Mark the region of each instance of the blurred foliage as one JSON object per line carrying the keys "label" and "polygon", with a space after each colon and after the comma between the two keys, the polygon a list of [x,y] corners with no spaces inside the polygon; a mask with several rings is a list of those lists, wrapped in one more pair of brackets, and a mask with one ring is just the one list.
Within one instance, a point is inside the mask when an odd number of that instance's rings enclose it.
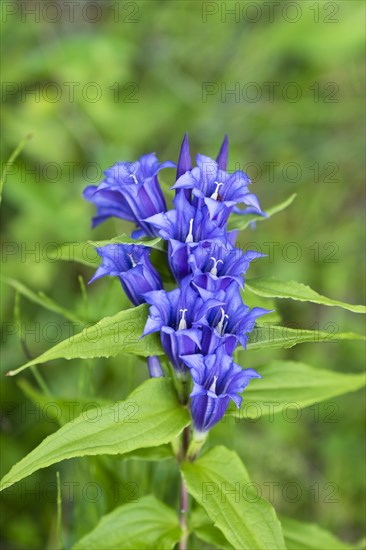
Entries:
{"label": "blurred foliage", "polygon": [[[352,303],[363,303],[362,235],[363,169],[363,39],[364,3],[355,0],[331,2],[228,2],[162,1],[47,2],[19,2],[2,2],[3,138],[1,156],[3,164],[26,134],[34,135],[8,173],[4,190],[2,235],[3,275],[16,278],[84,319],[96,319],[128,306],[117,281],[103,280],[83,290],[94,270],[81,264],[54,261],[51,256],[56,244],[110,238],[132,228],[115,219],[92,231],[89,226],[93,208],[80,197],[84,185],[99,182],[103,170],[118,160],[133,160],[145,152],[155,151],[161,160],[176,160],[184,131],[189,131],[192,151],[214,156],[226,132],[231,142],[229,169],[244,165],[265,210],[297,191],[298,197],[289,209],[239,234],[240,247],[258,247],[270,256],[254,263],[249,276],[274,276],[280,279],[302,281],[326,296]],[[316,409],[305,409],[298,422],[288,422],[279,415],[254,422],[228,419],[214,429],[212,442],[227,443],[241,454],[253,480],[261,484],[263,496],[272,500],[278,511],[291,517],[316,522],[347,540],[356,541],[363,535],[364,449],[362,434],[364,403],[361,393],[343,396]],[[120,503],[151,492],[175,505],[177,473],[171,460],[157,464],[103,457],[68,461],[59,465],[63,498],[63,539],[66,547],[90,529],[101,515]],[[57,548],[56,467],[38,472],[3,496],[2,549]],[[148,375],[143,363],[121,355],[109,360],[55,362],[40,369],[50,394],[72,400],[122,399]],[[14,315],[15,291],[4,284],[2,288],[2,366],[4,372],[25,362],[26,354],[34,356],[81,327],[69,320],[20,297]],[[35,376],[28,372],[17,379],[2,379],[2,474],[58,426],[48,409],[34,407],[17,382],[23,378],[38,388]],[[363,343],[306,344],[283,352],[248,352],[245,367],[258,365],[280,356],[328,369],[358,371],[362,370]],[[332,322],[338,331],[363,331],[357,315],[334,308],[284,301],[276,303],[285,325],[326,330]],[[165,190],[173,181],[174,171],[165,172]],[[302,491],[297,499],[289,487],[294,482]],[[295,87],[302,92],[298,101],[292,101]],[[89,483],[97,483],[100,492],[95,493]],[[269,97],[269,83],[273,83],[274,97]],[[21,330],[13,323],[19,318]]]}

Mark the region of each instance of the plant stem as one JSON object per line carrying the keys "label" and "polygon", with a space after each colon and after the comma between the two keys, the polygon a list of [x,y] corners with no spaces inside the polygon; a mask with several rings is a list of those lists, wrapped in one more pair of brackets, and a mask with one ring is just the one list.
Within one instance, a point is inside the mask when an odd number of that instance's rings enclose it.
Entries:
{"label": "plant stem", "polygon": [[188,502],[188,492],[182,474],[181,476],[181,497],[180,520],[180,524],[182,531],[182,535],[179,544],[179,550],[187,550],[188,535],[187,524]]}
{"label": "plant stem", "polygon": [[62,536],[62,497],[60,481],[60,475],[59,471],[56,472],[57,490],[57,538],[59,550],[63,550],[64,546],[63,547]]}
{"label": "plant stem", "polygon": [[[189,533],[188,532],[187,520],[188,512],[188,493],[182,474],[181,475],[181,492],[180,515],[180,525],[182,530],[182,534],[179,545],[179,550],[187,550],[187,545]],[[182,461],[186,460],[187,452],[189,446],[190,432],[190,427],[186,427],[183,432],[182,437],[181,451],[180,456],[180,460]]]}

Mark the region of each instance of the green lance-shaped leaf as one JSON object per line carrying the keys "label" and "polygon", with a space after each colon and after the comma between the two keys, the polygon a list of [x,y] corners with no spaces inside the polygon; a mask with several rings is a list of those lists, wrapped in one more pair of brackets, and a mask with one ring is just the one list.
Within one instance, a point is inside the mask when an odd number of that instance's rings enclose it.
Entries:
{"label": "green lance-shaped leaf", "polygon": [[55,260],[72,261],[80,263],[84,265],[90,266],[95,268],[100,262],[100,258],[96,251],[96,248],[112,244],[127,244],[144,245],[159,250],[163,250],[162,238],[158,237],[154,239],[144,240],[139,240],[137,241],[125,234],[123,234],[108,240],[98,241],[76,242],[63,243],[53,251],[49,252],[49,258]]}
{"label": "green lance-shaped leaf", "polygon": [[338,332],[338,326],[332,323],[328,323],[329,332],[317,330],[309,330],[300,328],[294,329],[270,324],[266,325],[264,323],[256,326],[249,336],[247,347],[248,350],[290,348],[301,343],[313,343],[318,342],[329,343],[336,343],[341,340],[365,340],[365,336],[350,332],[344,333]]}
{"label": "green lance-shaped leaf", "polygon": [[130,453],[137,449],[154,447],[168,443],[178,436],[190,422],[189,413],[179,403],[172,387],[165,378],[154,378],[146,381],[140,386],[124,401],[118,402],[113,405],[94,409],[86,412],[64,426],[47,438],[35,449],[13,467],[1,482],[1,490],[26,477],[40,469],[70,458],[104,454],[112,455]]}
{"label": "green lance-shaped leaf", "polygon": [[[31,366],[62,358],[66,359],[110,357],[120,354],[130,354],[142,356],[156,356],[163,355],[163,351],[158,334],[149,335],[140,340],[147,317],[148,306],[143,305],[122,311],[111,317],[106,317],[94,325],[84,328],[82,332],[63,341],[33,360],[18,368],[7,373],[11,377]],[[247,346],[247,350],[290,348],[301,343],[312,343],[316,342],[335,343],[341,340],[365,340],[364,336],[350,332],[344,333],[336,333],[336,327],[332,324],[332,332],[314,330],[296,329],[274,325],[264,325],[256,326],[250,335]]]}
{"label": "green lance-shaped leaf", "polygon": [[236,230],[234,229],[242,230],[246,229],[251,223],[264,221],[268,219],[278,212],[280,212],[292,204],[296,197],[296,193],[293,194],[284,201],[266,210],[267,217],[260,216],[256,215],[240,215],[233,213],[230,217],[228,224],[228,229],[231,230]]}
{"label": "green lance-shaped leaf", "polygon": [[[75,398],[56,396],[51,397],[37,390],[25,379],[19,378],[18,385],[23,393],[44,412],[47,420],[52,420],[57,421],[62,425],[72,420],[81,414],[90,414],[92,417],[92,410],[107,406],[112,407],[115,402],[98,398],[97,402],[94,397],[88,397],[84,396]],[[138,449],[123,455],[123,460],[130,459],[152,461],[159,461],[174,458],[172,447],[169,443],[157,447]]]}
{"label": "green lance-shaped leaf", "polygon": [[280,525],[273,508],[270,504],[259,496],[254,486],[251,482],[245,467],[236,453],[221,446],[212,449],[193,463],[183,463],[182,468],[183,476],[189,492],[206,511],[216,527],[220,529],[232,546],[239,550],[262,550],[266,548],[273,550],[286,549]]}
{"label": "green lance-shaped leaf", "polygon": [[[27,380],[20,378],[18,384],[23,393],[44,412],[47,420],[52,420],[57,421],[62,425],[72,420],[81,414],[88,414],[93,415],[92,410],[107,406],[112,407],[115,402],[98,398],[97,402],[94,397],[88,397],[84,396],[75,398],[56,396],[51,397],[35,389]],[[152,461],[159,461],[174,458],[172,447],[169,443],[155,447],[138,449],[123,455],[123,460],[130,459]]]}
{"label": "green lance-shaped leaf", "polygon": [[258,278],[246,280],[246,289],[259,296],[269,298],[291,299],[293,300],[305,302],[310,302],[327,306],[336,306],[357,313],[366,313],[366,306],[360,305],[355,305],[328,298],[318,293],[306,285],[295,281],[280,281],[273,278]]}
{"label": "green lance-shaped leaf", "polygon": [[227,412],[241,418],[257,418],[263,415],[279,413],[289,410],[288,416],[292,418],[296,414],[293,410],[303,408],[343,394],[361,389],[366,384],[366,375],[362,373],[357,374],[341,373],[318,369],[299,362],[275,360],[267,365],[257,368],[263,379],[253,379],[245,390],[241,410],[231,405]]}
{"label": "green lance-shaped leaf", "polygon": [[281,522],[286,543],[287,550],[352,550],[358,548],[358,544],[357,546],[350,543],[345,543],[338,539],[334,535],[315,524],[310,524],[304,523],[288,518],[281,517]]}
{"label": "green lance-shaped leaf", "polygon": [[96,527],[73,546],[73,550],[101,550],[113,550],[120,548],[127,550],[139,550],[143,548],[147,550],[172,550],[181,537],[181,530],[176,512],[153,496],[145,496],[135,503],[131,503],[120,506],[107,515],[103,516]]}
{"label": "green lance-shaped leaf", "polygon": [[96,324],[86,327],[79,333],[59,343],[38,357],[30,361],[21,367],[7,373],[10,377],[17,374],[30,366],[61,358],[66,359],[90,359],[100,357],[112,357],[122,353],[144,356],[154,356],[163,354],[159,336],[155,334],[149,335],[140,340],[146,322],[148,311],[148,306],[144,304],[140,306],[122,311],[113,316],[104,318]]}

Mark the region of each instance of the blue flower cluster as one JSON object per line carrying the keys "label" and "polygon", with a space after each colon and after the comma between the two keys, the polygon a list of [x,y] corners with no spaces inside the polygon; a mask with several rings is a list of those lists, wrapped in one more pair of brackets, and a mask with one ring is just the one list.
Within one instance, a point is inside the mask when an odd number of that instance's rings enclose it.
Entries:
{"label": "blue flower cluster", "polygon": [[[97,214],[93,221],[94,226],[113,215],[136,223],[137,227],[131,237],[159,236],[167,242],[167,259],[177,287],[169,291],[164,289],[160,275],[150,261],[150,249],[142,244],[118,244],[108,245],[97,249],[103,261],[92,280],[107,275],[117,276],[131,302],[136,305],[146,302],[151,306],[143,336],[159,331],[163,348],[173,368],[175,378],[183,388],[191,387],[189,381],[193,380],[193,388],[190,394],[190,405],[195,431],[200,435],[207,433],[223,416],[231,399],[240,408],[242,398],[240,394],[251,379],[260,376],[254,369],[243,369],[233,361],[233,353],[239,343],[245,348],[249,334],[253,329],[257,318],[268,311],[261,308],[250,309],[243,303],[241,291],[244,285],[244,276],[251,261],[263,255],[250,251],[245,252],[235,247],[237,232],[228,232],[227,223],[231,212],[263,215],[257,197],[249,192],[250,179],[243,171],[227,172],[228,141],[226,136],[216,160],[197,154],[197,166],[192,167],[188,138],[187,134],[183,141],[177,165],[170,161],[160,164],[154,154],[144,155],[136,163],[119,162],[105,172],[105,178],[99,186],[88,186],[83,196],[97,206]],[[159,184],[158,175],[162,169],[176,167],[174,209],[168,210]],[[163,375],[158,358],[149,358],[150,375],[155,376]],[[181,396],[183,403],[188,401],[188,394]],[[238,204],[244,204],[246,208],[240,210]]]}

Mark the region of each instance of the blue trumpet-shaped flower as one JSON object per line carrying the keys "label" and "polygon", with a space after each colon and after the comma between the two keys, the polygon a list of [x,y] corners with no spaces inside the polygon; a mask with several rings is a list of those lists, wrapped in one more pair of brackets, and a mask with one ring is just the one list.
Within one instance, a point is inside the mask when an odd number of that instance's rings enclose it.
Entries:
{"label": "blue trumpet-shaped flower", "polygon": [[172,239],[186,244],[197,243],[203,240],[214,240],[221,242],[225,240],[226,231],[219,227],[217,223],[209,219],[207,208],[197,208],[190,204],[184,194],[178,194],[173,201],[176,208],[150,217],[144,220],[155,227],[159,231],[159,235],[166,240]]}
{"label": "blue trumpet-shaped flower", "polygon": [[230,237],[235,237],[236,233],[232,235],[214,221],[210,219],[208,212],[207,207],[197,208],[190,203],[184,193],[178,193],[174,200],[175,209],[169,211],[165,213],[157,214],[144,221],[154,226],[161,237],[169,242],[168,251],[169,264],[173,274],[177,281],[180,281],[190,273],[190,269],[188,259],[191,250],[195,248],[201,241],[209,241],[224,244],[231,242]]}
{"label": "blue trumpet-shaped flower", "polygon": [[106,275],[117,276],[120,280],[122,286],[126,294],[134,305],[138,305],[145,302],[143,295],[147,292],[162,289],[162,284],[161,279],[158,273],[151,263],[149,256],[150,248],[141,245],[125,244],[110,244],[97,249],[98,255],[102,258],[102,262],[90,282]]}
{"label": "blue trumpet-shaped flower", "polygon": [[233,281],[228,284],[225,278],[220,278],[215,281],[206,274],[195,277],[194,285],[201,296],[204,300],[214,295],[221,304],[221,305],[209,311],[207,317],[200,322],[211,327],[224,341],[229,338],[229,348],[232,349],[232,335],[245,349],[249,334],[254,328],[257,318],[270,312],[270,310],[257,307],[251,309],[243,303],[239,286]]}
{"label": "blue trumpet-shaped flower", "polygon": [[[201,322],[212,308],[222,304],[210,295],[203,300],[196,290],[187,283],[169,293],[163,290],[148,292],[144,295],[144,299],[151,305],[148,319],[142,336],[155,332],[160,331],[162,345],[174,368],[179,372],[186,372],[187,368],[181,358],[183,355],[196,353],[200,349],[201,341]],[[193,326],[195,322],[197,326]]]}
{"label": "blue trumpet-shaped flower", "polygon": [[84,191],[84,198],[96,205],[98,214],[93,218],[93,227],[113,216],[134,222],[141,229],[133,235],[138,238],[143,235],[156,236],[153,226],[145,224],[144,219],[155,214],[166,210],[166,203],[160,187],[157,175],[163,168],[175,167],[174,163],[170,161],[159,164],[156,154],[152,153],[142,156],[137,162],[119,162],[105,171],[105,178],[99,186],[87,186]]}
{"label": "blue trumpet-shaped flower", "polygon": [[179,190],[183,189],[192,191],[192,205],[199,207],[203,203],[207,206],[211,220],[215,220],[221,227],[225,225],[232,210],[237,204],[242,203],[248,206],[242,213],[249,214],[265,215],[261,209],[256,195],[249,192],[248,186],[250,183],[250,179],[244,172],[239,170],[231,174],[221,169],[226,163],[225,149],[223,143],[222,161],[220,155],[218,156],[221,165],[209,157],[201,155],[197,155],[197,167],[181,175],[175,184],[172,189]]}
{"label": "blue trumpet-shaped flower", "polygon": [[244,287],[244,275],[248,268],[251,261],[264,256],[265,255],[254,251],[249,251],[243,252],[242,250],[235,247],[228,241],[226,245],[219,243],[207,241],[203,241],[190,251],[190,255],[188,259],[192,274],[194,278],[203,273],[207,273],[209,277],[215,280],[219,278],[230,280],[235,280],[240,286]]}
{"label": "blue trumpet-shaped flower", "polygon": [[226,353],[225,348],[222,346],[217,349],[215,353],[204,356],[200,354],[188,355],[182,356],[182,361],[190,368],[190,372],[194,383],[193,390],[191,394],[191,414],[196,432],[204,433],[210,430],[224,416],[231,398],[239,409],[243,398],[238,394],[242,392],[252,378],[260,378],[260,375],[253,369],[243,369],[233,361],[232,357]]}

